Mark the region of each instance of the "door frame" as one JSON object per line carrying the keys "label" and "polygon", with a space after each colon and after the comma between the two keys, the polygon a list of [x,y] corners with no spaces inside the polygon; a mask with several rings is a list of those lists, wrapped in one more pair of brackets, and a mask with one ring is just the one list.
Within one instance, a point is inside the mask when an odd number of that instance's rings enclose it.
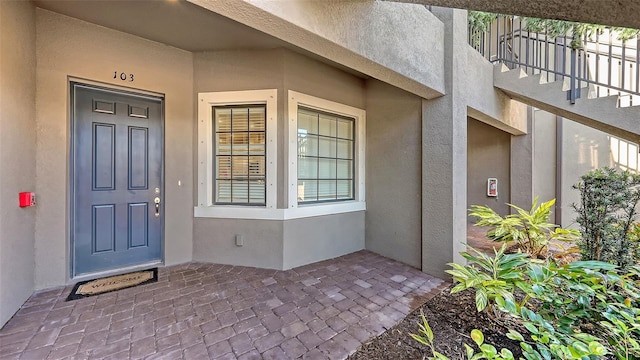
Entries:
{"label": "door frame", "polygon": [[[165,192],[165,95],[159,93],[107,84],[85,79],[69,77],[68,82],[69,105],[68,112],[69,116],[68,129],[69,142],[68,147],[67,165],[68,171],[67,213],[68,255],[68,284],[101,277],[121,274],[165,264],[165,214],[167,206]],[[161,163],[160,190],[164,199],[160,222],[160,256],[159,260],[113,269],[77,275],[75,271],[74,236],[74,207],[75,201],[74,172],[75,116],[75,94],[77,86],[85,88],[159,102],[161,107],[160,131],[161,155]]]}

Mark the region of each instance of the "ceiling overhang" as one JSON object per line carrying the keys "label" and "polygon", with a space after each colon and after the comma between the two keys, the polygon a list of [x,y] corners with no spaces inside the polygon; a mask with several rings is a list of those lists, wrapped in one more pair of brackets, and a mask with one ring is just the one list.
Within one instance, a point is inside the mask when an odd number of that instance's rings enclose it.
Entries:
{"label": "ceiling overhang", "polygon": [[540,0],[534,1],[530,0],[385,0],[390,1],[421,4],[481,11],[504,14],[553,19],[634,28],[640,29],[640,1],[636,0]]}

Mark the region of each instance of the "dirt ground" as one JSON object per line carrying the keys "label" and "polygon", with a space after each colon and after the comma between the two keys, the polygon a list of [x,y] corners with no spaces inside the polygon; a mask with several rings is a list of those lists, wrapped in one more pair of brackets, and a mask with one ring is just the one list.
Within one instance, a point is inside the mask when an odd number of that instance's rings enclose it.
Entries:
{"label": "dirt ground", "polygon": [[355,353],[348,357],[349,360],[398,359],[422,359],[431,356],[429,349],[411,338],[410,333],[417,334],[420,320],[420,310],[422,309],[435,335],[434,345],[437,351],[452,359],[466,359],[464,344],[472,345],[477,350],[469,334],[474,328],[482,331],[485,337],[485,343],[494,345],[497,349],[506,348],[512,351],[516,359],[521,355],[519,343],[509,339],[504,335],[508,330],[489,319],[485,313],[477,313],[475,306],[474,293],[470,291],[450,295],[448,288],[442,292],[408,315],[403,321],[379,336],[363,344]]}

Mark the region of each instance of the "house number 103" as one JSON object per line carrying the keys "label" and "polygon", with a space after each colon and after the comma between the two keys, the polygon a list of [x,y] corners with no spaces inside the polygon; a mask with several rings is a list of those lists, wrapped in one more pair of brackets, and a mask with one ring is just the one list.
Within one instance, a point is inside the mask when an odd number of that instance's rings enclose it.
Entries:
{"label": "house number 103", "polygon": [[127,74],[129,73],[122,72],[118,73],[118,71],[114,71],[114,75],[113,79],[119,79],[123,81],[127,81],[132,82],[134,81],[134,75],[133,73]]}

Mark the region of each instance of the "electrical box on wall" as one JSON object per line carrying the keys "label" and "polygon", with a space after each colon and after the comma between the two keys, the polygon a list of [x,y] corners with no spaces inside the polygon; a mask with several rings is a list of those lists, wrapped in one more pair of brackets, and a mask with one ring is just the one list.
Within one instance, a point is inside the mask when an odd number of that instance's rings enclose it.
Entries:
{"label": "electrical box on wall", "polygon": [[19,194],[19,206],[22,207],[28,207],[36,205],[35,200],[35,193],[31,192],[22,192],[20,193]]}
{"label": "electrical box on wall", "polygon": [[497,197],[498,195],[498,190],[497,185],[498,187],[498,182],[497,178],[488,178],[487,183],[487,196],[492,197]]}

